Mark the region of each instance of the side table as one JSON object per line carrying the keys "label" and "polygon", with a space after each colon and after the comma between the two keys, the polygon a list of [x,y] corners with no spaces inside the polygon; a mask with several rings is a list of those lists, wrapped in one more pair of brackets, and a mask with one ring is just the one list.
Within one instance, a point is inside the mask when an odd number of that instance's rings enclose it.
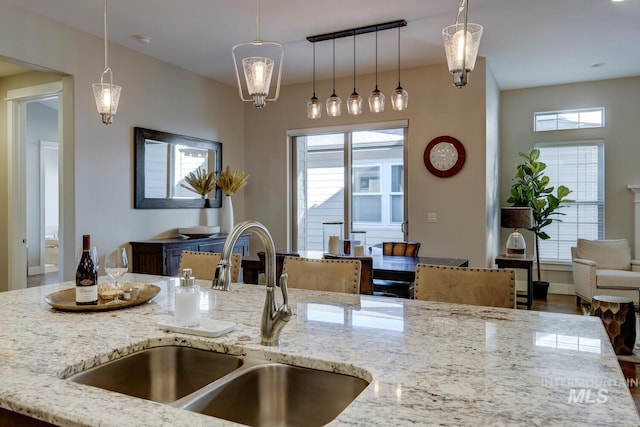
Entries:
{"label": "side table", "polygon": [[[495,262],[498,268],[523,269],[527,270],[527,292],[526,296],[521,293],[516,293],[516,305],[525,305],[529,311],[532,307],[533,297],[533,256],[515,257],[509,257],[504,254],[500,254],[496,257]],[[518,298],[523,298],[526,297],[526,301],[522,301]]]}
{"label": "side table", "polygon": [[633,301],[630,299],[620,297],[603,295],[597,295],[592,297],[590,316],[599,316],[608,335],[616,355],[628,355],[633,353],[636,337],[635,313]]}

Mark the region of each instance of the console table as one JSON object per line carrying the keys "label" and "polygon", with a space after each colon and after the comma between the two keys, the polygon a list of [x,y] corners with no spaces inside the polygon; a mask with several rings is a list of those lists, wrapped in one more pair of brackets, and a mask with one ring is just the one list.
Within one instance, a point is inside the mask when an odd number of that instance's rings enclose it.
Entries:
{"label": "console table", "polygon": [[[216,234],[206,238],[193,238],[189,239],[181,238],[175,238],[151,240],[139,242],[130,242],[132,250],[132,273],[139,273],[170,276],[177,276],[179,267],[181,253],[186,250],[192,251],[209,252],[221,252],[227,236],[226,234]],[[245,234],[238,239],[233,250],[234,253],[239,253],[244,257],[249,256],[249,234]]]}
{"label": "console table", "polygon": [[518,300],[526,295],[516,293],[516,299],[517,305],[525,305],[529,311],[532,307],[533,295],[533,256],[515,257],[509,257],[504,254],[501,254],[496,257],[495,262],[498,268],[523,269],[527,270],[527,288],[526,301]]}

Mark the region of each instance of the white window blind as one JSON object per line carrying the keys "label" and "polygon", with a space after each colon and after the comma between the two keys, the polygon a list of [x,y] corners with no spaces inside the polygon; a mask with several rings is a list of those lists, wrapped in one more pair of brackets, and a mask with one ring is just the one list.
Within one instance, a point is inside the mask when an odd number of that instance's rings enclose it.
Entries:
{"label": "white window blind", "polygon": [[560,211],[565,215],[553,216],[561,221],[555,221],[542,230],[552,237],[547,240],[540,240],[540,259],[551,261],[571,261],[570,248],[576,244],[578,238],[595,239],[603,239],[604,231],[604,145],[602,141],[590,141],[586,142],[562,143],[545,143],[535,144],[540,151],[540,160],[548,165],[545,174],[549,176],[551,185],[557,189],[558,185],[565,185],[573,192],[567,197],[575,202],[564,204]]}

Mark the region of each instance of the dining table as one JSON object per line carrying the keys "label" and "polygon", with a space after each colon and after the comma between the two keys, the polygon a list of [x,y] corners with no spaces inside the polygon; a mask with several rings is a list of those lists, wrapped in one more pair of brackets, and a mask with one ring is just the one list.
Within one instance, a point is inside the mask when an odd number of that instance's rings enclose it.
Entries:
{"label": "dining table", "polygon": [[[373,280],[389,280],[403,282],[413,282],[415,279],[415,273],[416,265],[420,263],[424,264],[439,265],[457,267],[468,267],[469,263],[467,259],[442,257],[422,257],[390,256],[379,253],[368,254],[372,259],[373,263]],[[323,251],[305,250],[280,250],[275,253],[280,257],[289,256],[298,256],[306,258],[321,259],[324,255]],[[243,259],[243,271],[245,283],[252,283],[255,276],[255,283],[257,283],[257,275],[256,270],[261,268],[260,263],[249,259]]]}

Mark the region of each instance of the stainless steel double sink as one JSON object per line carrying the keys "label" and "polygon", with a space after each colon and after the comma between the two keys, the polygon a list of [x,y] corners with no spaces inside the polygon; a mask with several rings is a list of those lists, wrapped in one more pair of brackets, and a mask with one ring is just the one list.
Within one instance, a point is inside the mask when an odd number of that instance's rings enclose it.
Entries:
{"label": "stainless steel double sink", "polygon": [[164,346],[144,350],[73,375],[67,380],[170,405],[187,410],[252,426],[320,426],[329,422],[339,415],[369,384],[366,380],[352,376],[273,362],[266,360],[226,354],[180,346]]}

